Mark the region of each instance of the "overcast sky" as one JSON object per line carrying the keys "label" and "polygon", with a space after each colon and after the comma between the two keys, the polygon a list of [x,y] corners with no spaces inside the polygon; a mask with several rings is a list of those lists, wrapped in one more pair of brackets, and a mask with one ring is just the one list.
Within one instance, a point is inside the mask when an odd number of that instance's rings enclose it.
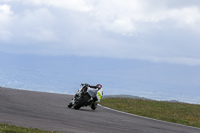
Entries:
{"label": "overcast sky", "polygon": [[38,55],[66,55],[87,56],[100,57],[119,58],[121,59],[126,58],[144,60],[155,62],[161,62],[194,66],[200,65],[200,0],[0,0],[0,51],[8,53],[33,54]]}

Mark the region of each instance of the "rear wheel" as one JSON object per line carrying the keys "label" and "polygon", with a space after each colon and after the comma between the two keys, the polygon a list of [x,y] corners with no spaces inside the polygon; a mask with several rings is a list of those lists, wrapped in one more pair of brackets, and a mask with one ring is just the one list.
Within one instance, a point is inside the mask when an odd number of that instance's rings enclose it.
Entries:
{"label": "rear wheel", "polygon": [[69,103],[68,108],[71,108],[73,106],[72,103]]}
{"label": "rear wheel", "polygon": [[95,101],[93,104],[92,102],[91,109],[94,110],[97,108],[97,103]]}
{"label": "rear wheel", "polygon": [[74,109],[80,109],[90,98],[89,94],[87,94],[82,97],[84,98],[80,98],[76,104],[74,105]]}

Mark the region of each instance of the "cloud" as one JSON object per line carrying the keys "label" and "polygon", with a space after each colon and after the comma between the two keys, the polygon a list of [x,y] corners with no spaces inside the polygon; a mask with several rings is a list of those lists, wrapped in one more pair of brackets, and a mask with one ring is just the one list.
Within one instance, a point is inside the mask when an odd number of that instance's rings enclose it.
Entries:
{"label": "cloud", "polygon": [[11,32],[10,32],[8,27],[10,26],[10,22],[12,19],[13,12],[10,10],[10,6],[6,4],[2,4],[4,5],[0,5],[0,40],[5,40],[3,41],[10,40],[8,39],[12,36]]}
{"label": "cloud", "polygon": [[29,4],[33,4],[41,6],[49,6],[59,8],[68,9],[66,10],[82,11],[86,12],[90,11],[93,7],[92,6],[93,1],[91,0],[72,0],[74,1],[66,0],[58,0],[60,1],[52,0],[30,0],[26,1],[28,0],[23,0],[24,3]]}
{"label": "cloud", "polygon": [[193,30],[200,30],[199,28],[200,24],[200,11],[198,7],[194,6],[192,7],[187,7],[179,9],[175,9],[171,10],[166,13],[167,18],[175,21],[177,23],[175,23],[177,27],[182,29],[187,28]]}
{"label": "cloud", "polygon": [[[152,27],[155,23],[160,25],[157,27],[163,27],[162,23],[169,20],[173,22],[174,25],[179,26],[179,28],[192,27],[193,29],[197,28],[200,20],[200,12],[198,7],[194,4],[190,6],[184,6],[169,8],[160,2],[156,1],[152,4],[153,3],[148,1],[142,0],[126,0],[126,2],[119,0],[112,0],[108,1],[102,0],[103,1],[82,0],[78,0],[70,1],[62,0],[58,1],[52,0],[27,0],[23,3],[29,4],[33,4],[37,6],[43,6],[57,8],[61,8],[65,11],[69,12],[74,11],[80,13],[77,15],[82,15],[83,12],[94,22],[96,27],[116,33],[129,33],[133,32],[137,33],[146,30],[150,29],[147,27]],[[149,25],[149,26],[144,27],[148,29],[142,29],[143,25]]]}
{"label": "cloud", "polygon": [[124,1],[120,0],[112,0],[108,1],[104,0],[99,1],[89,0],[75,0],[71,1],[63,0],[21,0],[15,1],[3,0],[0,4],[0,36],[1,34],[0,41],[5,40],[9,41],[9,46],[5,43],[1,43],[1,51],[8,51],[9,48],[11,52],[22,53],[65,55],[94,56],[117,58],[126,58],[148,60],[158,62],[164,62],[191,65],[199,65],[200,55],[197,49],[200,49],[199,42],[200,12],[199,8],[200,2],[195,0],[190,2],[179,0],[175,2],[171,0],[165,0],[161,1],[155,0],[150,1],[142,0],[128,0]]}
{"label": "cloud", "polygon": [[52,42],[59,40],[59,39],[52,28],[54,21],[54,17],[47,8],[38,8],[40,9],[32,10],[25,10],[21,16],[17,16],[16,22],[17,20],[20,27],[25,27],[22,29],[27,29],[22,32],[22,34],[27,38],[29,38],[37,41],[44,42]]}

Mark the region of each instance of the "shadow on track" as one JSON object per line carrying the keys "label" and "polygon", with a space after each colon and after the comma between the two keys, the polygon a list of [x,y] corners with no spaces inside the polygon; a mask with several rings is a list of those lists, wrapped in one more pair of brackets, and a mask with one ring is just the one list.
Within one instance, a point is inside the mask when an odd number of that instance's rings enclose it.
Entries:
{"label": "shadow on track", "polygon": [[76,111],[80,111],[93,112],[97,112],[97,110],[93,110],[88,107],[89,108],[82,108],[78,109],[70,108],[66,107],[69,109]]}

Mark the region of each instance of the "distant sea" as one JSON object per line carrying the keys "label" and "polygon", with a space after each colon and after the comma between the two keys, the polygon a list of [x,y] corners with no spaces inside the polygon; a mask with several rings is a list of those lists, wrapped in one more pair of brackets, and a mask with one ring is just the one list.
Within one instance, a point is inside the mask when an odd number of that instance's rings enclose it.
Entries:
{"label": "distant sea", "polygon": [[162,63],[154,63],[142,61],[125,59],[115,59],[83,57],[68,56],[68,57],[43,56],[21,55],[16,55],[0,53],[1,58],[0,73],[0,86],[18,89],[66,94],[75,94],[79,88],[81,83],[87,83],[95,85],[100,82],[103,86],[105,95],[121,95],[119,94],[137,96],[157,100],[174,100],[184,102],[195,103],[200,104],[200,68],[196,67],[166,64]]}

